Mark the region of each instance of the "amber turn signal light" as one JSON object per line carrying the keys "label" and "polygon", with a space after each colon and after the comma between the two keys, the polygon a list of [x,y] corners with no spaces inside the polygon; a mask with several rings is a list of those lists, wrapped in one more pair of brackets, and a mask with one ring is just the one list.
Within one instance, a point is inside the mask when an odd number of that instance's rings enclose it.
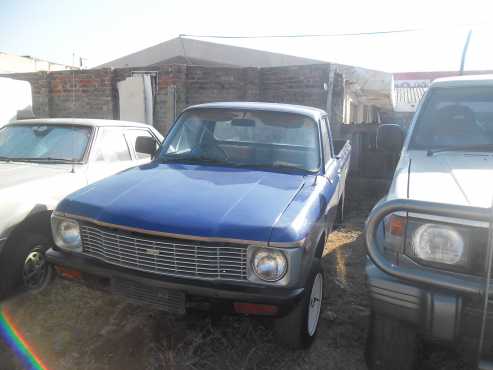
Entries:
{"label": "amber turn signal light", "polygon": [[389,226],[389,230],[391,235],[403,237],[404,236],[406,228],[406,218],[401,216],[393,215],[390,216]]}

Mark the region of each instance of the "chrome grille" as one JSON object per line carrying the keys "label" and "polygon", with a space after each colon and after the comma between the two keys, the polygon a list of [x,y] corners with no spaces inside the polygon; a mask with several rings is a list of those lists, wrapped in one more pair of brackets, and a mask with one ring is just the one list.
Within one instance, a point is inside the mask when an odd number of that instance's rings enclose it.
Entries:
{"label": "chrome grille", "polygon": [[96,258],[108,263],[141,271],[165,275],[206,279],[237,280],[246,280],[247,276],[246,267],[246,245],[241,245],[200,242],[157,237],[91,224],[82,224],[80,227],[82,240],[83,254]]}

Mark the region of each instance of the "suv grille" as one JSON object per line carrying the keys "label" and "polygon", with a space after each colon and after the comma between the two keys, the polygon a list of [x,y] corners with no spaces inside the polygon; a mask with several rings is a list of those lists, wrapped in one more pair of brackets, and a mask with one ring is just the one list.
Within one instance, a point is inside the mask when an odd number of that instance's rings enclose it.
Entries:
{"label": "suv grille", "polygon": [[247,249],[245,245],[237,245],[229,243],[219,243],[199,242],[168,238],[155,237],[144,234],[135,233],[113,228],[99,226],[91,224],[80,224],[83,254],[96,258],[108,263],[136,270],[164,275],[199,278],[204,279],[247,280],[246,261]]}

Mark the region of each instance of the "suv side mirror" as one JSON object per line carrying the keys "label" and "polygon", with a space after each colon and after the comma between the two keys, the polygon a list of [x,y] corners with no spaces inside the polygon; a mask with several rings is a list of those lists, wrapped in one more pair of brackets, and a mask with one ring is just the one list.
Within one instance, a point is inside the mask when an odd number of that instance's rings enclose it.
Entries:
{"label": "suv side mirror", "polygon": [[154,138],[145,136],[140,136],[136,138],[136,142],[135,147],[136,152],[151,155],[149,156],[154,156],[156,152],[156,142]]}
{"label": "suv side mirror", "polygon": [[404,142],[404,131],[399,125],[395,124],[383,124],[378,127],[377,132],[377,148],[388,152],[397,153],[401,150]]}

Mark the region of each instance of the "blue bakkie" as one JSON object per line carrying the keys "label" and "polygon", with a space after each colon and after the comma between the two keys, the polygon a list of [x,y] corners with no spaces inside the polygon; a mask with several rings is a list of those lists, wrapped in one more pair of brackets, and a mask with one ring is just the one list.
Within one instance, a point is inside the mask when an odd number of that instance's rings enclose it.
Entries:
{"label": "blue bakkie", "polygon": [[228,102],[197,105],[186,109],[178,118],[159,150],[144,137],[137,140],[136,151],[153,155],[152,162],[120,173],[75,192],[61,202],[52,216],[52,229],[56,246],[48,251],[47,257],[61,276],[113,294],[122,295],[134,302],[148,304],[170,313],[181,314],[192,308],[203,308],[221,312],[274,317],[277,336],[281,342],[293,348],[306,348],[312,343],[317,331],[324,290],[321,260],[325,243],[338,217],[342,218],[351,150],[350,142],[334,142],[326,111],[315,108],[285,104]]}

